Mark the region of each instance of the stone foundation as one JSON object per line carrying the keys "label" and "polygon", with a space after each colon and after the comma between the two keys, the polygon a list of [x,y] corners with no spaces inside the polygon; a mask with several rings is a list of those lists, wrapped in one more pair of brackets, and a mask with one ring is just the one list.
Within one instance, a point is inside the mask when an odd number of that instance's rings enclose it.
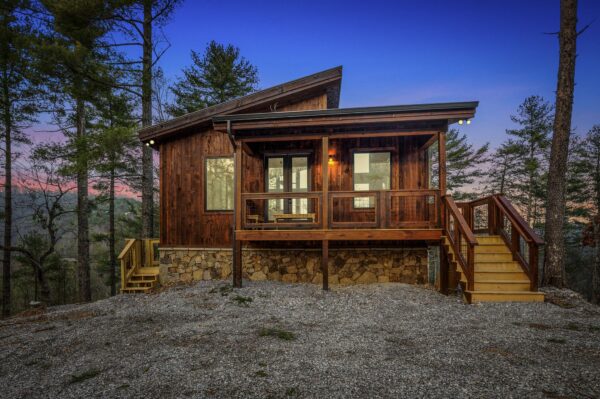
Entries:
{"label": "stone foundation", "polygon": [[[385,282],[399,282],[411,284],[428,284],[428,261],[431,256],[426,247],[412,249],[329,249],[329,283],[345,285]],[[322,276],[320,271],[321,255],[320,249],[294,249],[290,250],[268,249],[242,249],[243,278],[255,281],[266,280],[274,280],[292,283],[297,282],[321,284]],[[164,284],[205,280],[231,279],[232,270],[232,249],[196,248],[160,248],[160,282]]]}

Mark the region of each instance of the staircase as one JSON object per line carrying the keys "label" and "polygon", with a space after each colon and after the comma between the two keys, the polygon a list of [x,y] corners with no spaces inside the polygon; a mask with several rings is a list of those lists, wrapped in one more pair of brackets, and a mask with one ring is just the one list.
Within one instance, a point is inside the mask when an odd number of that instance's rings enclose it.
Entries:
{"label": "staircase", "polygon": [[122,284],[121,293],[148,293],[158,285],[158,278],[159,272],[156,246],[158,245],[158,239],[128,239],[124,248],[118,258],[121,263],[121,282]]}
{"label": "staircase", "polygon": [[457,261],[447,237],[444,237],[444,246],[449,258],[450,271],[455,274],[452,280],[460,284],[465,299],[468,303],[487,302],[544,302],[544,293],[531,291],[531,283],[528,276],[517,262],[513,260],[512,253],[499,235],[494,236],[476,236],[478,244],[475,248],[474,257],[474,279],[473,290],[468,290],[467,277]]}
{"label": "staircase", "polygon": [[456,204],[448,195],[445,204],[446,228],[442,243],[443,251],[447,259],[448,275],[447,287],[451,290],[460,285],[464,298],[468,303],[487,302],[544,302],[544,294],[537,291],[537,267],[539,246],[544,244],[503,196],[492,196],[467,203]]}

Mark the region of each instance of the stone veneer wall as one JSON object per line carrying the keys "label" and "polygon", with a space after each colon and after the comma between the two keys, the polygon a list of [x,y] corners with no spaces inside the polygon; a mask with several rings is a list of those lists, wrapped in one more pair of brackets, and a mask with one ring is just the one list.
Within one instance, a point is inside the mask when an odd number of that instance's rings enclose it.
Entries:
{"label": "stone veneer wall", "polygon": [[[428,280],[428,248],[414,248],[412,249],[329,249],[329,283],[345,285],[381,282],[399,282],[413,284],[426,284]],[[321,253],[320,249],[294,249],[290,250],[268,249],[243,249],[243,278],[255,281],[272,280],[287,282],[303,282],[322,283],[322,275],[320,271]],[[228,249],[200,248],[160,248],[160,284],[206,280],[230,279],[232,271],[232,251]]]}

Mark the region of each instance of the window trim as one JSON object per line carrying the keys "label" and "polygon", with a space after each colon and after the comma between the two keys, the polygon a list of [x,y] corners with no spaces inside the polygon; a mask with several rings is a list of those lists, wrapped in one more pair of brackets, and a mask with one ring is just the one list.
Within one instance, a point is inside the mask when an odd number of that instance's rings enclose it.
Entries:
{"label": "window trim", "polygon": [[234,163],[234,183],[233,190],[235,191],[235,163],[235,159],[233,154],[226,154],[222,155],[216,155],[204,156],[203,180],[204,206],[204,213],[215,214],[223,213],[226,214],[233,214],[235,207],[235,192],[234,193],[234,198],[233,209],[208,209],[208,175],[207,171],[208,161],[212,159],[221,159],[226,158],[231,159]]}
{"label": "window trim", "polygon": [[[352,178],[352,192],[360,192],[359,190],[355,190],[355,154],[359,153],[360,154],[369,153],[367,154],[376,153],[389,153],[389,178],[390,188],[387,190],[392,190],[393,180],[393,156],[395,152],[395,147],[382,147],[378,148],[357,148],[351,150]],[[357,207],[355,200],[358,197],[354,197],[354,199],[352,202],[352,209],[356,211],[366,210],[370,210],[375,208],[375,206]],[[383,190],[363,190],[367,192],[372,191],[385,191]]]}

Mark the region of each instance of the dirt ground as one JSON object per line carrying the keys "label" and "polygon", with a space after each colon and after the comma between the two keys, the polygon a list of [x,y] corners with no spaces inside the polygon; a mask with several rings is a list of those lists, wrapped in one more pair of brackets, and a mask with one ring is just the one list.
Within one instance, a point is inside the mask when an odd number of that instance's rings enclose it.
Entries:
{"label": "dirt ground", "polygon": [[393,283],[337,288],[325,293],[317,285],[268,282],[245,282],[245,288],[233,290],[224,282],[205,282],[183,287],[175,287],[152,295],[122,295],[93,303],[52,308],[41,314],[17,317],[0,322],[0,382],[2,398],[160,397],[239,398],[448,398],[591,398],[600,397],[600,309],[564,292],[549,292],[552,303],[466,305],[456,297],[446,297],[429,289]]}

